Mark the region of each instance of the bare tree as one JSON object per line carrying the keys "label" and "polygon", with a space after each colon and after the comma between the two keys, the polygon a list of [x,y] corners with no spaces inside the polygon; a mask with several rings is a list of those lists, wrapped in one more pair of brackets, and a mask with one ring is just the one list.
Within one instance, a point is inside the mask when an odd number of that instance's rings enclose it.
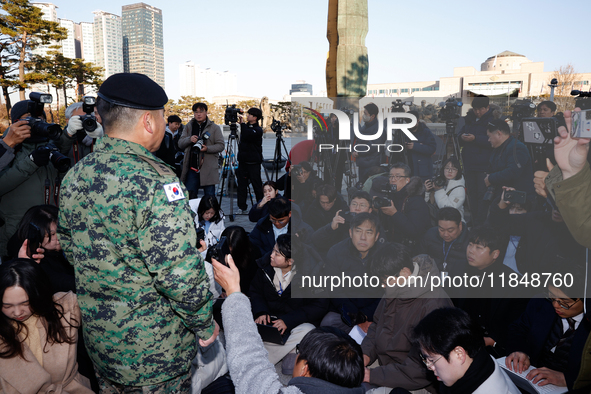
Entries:
{"label": "bare tree", "polygon": [[551,79],[556,78],[558,81],[558,85],[555,89],[554,101],[557,106],[557,111],[563,111],[567,109],[573,109],[575,100],[569,93],[574,89],[580,75],[575,72],[573,65],[569,63],[569,64],[560,67],[551,74]]}

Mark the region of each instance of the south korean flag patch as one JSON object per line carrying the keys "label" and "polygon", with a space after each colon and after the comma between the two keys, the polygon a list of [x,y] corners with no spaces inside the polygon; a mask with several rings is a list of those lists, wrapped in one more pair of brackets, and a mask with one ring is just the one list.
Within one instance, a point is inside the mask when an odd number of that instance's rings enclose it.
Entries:
{"label": "south korean flag patch", "polygon": [[185,198],[185,196],[181,187],[179,183],[175,182],[176,183],[172,183],[164,185],[164,189],[169,202],[180,200]]}

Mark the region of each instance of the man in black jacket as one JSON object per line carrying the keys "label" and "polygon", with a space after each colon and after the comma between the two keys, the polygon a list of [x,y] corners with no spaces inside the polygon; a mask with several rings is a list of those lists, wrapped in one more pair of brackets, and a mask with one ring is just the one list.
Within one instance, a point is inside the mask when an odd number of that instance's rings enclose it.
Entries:
{"label": "man in black jacket", "polygon": [[499,197],[502,192],[502,186],[508,186],[527,193],[527,200],[533,202],[535,196],[535,192],[533,182],[533,175],[532,162],[528,150],[524,144],[512,136],[509,126],[504,120],[495,120],[488,123],[487,130],[488,139],[491,145],[494,150],[490,158],[490,166],[489,171],[484,180],[486,187],[494,187],[493,200]]}
{"label": "man in black jacket", "polygon": [[263,198],[263,189],[261,177],[261,164],[263,160],[262,148],[263,130],[258,123],[262,116],[261,110],[257,108],[250,108],[247,112],[246,123],[243,123],[241,118],[241,127],[240,140],[238,148],[238,167],[236,176],[238,181],[238,199],[237,203],[240,210],[238,214],[247,213],[247,191],[249,180],[253,187],[257,202]]}
{"label": "man in black jacket", "polygon": [[[325,275],[333,277],[362,277],[369,272],[373,256],[379,248],[378,217],[369,213],[360,213],[353,218],[349,229],[350,238],[336,244],[329,250],[325,267]],[[370,323],[373,319],[373,315],[380,300],[382,288],[361,287],[350,284],[343,279],[342,287],[336,287],[332,290],[326,289],[327,296],[333,297],[330,304],[330,312],[324,317],[321,326],[332,326],[348,332],[357,323],[366,333]],[[342,318],[349,319],[348,323],[343,322]]]}
{"label": "man in black jacket", "polygon": [[467,271],[468,263],[466,255],[466,251],[468,244],[469,232],[466,224],[461,221],[461,214],[456,208],[448,207],[440,209],[437,216],[438,222],[438,226],[429,229],[425,235],[421,252],[426,253],[435,260],[438,267],[441,272],[448,272],[450,276],[460,275]]}
{"label": "man in black jacket", "polygon": [[[383,132],[377,139],[370,141],[358,141],[355,136],[352,145],[353,146],[364,143],[371,144],[368,151],[354,151],[352,155],[356,160],[357,165],[359,169],[359,181],[364,183],[368,176],[368,172],[371,167],[379,166],[381,161],[380,159],[381,155],[378,150],[380,148],[372,145],[384,144],[386,141],[387,133]],[[380,127],[377,117],[379,113],[379,108],[373,103],[369,103],[364,108],[363,117],[364,125],[359,132],[361,135],[375,135]]]}
{"label": "man in black jacket", "polygon": [[388,206],[380,208],[381,213],[385,216],[384,223],[384,227],[388,232],[386,239],[390,242],[401,243],[411,248],[413,255],[417,250],[418,244],[422,239],[427,230],[431,227],[431,221],[428,207],[424,199],[424,184],[420,177],[411,177],[411,170],[405,163],[396,163],[392,165],[389,174],[389,184],[396,187],[397,192],[393,194],[391,204]]}
{"label": "man in black jacket", "polygon": [[473,99],[472,106],[472,112],[468,113],[465,118],[465,124],[460,133],[460,143],[463,147],[462,152],[462,156],[464,168],[464,173],[472,217],[472,221],[476,224],[484,222],[486,218],[486,209],[482,207],[482,200],[486,191],[484,180],[489,164],[489,160],[492,150],[486,133],[488,122],[493,120],[493,111],[489,105],[489,98],[485,96],[481,95]]}
{"label": "man in black jacket", "polygon": [[347,206],[341,195],[339,194],[334,186],[329,184],[325,184],[318,187],[316,194],[317,196],[313,203],[308,207],[304,213],[304,221],[310,225],[315,231],[332,221],[337,211],[343,210],[347,208]]}

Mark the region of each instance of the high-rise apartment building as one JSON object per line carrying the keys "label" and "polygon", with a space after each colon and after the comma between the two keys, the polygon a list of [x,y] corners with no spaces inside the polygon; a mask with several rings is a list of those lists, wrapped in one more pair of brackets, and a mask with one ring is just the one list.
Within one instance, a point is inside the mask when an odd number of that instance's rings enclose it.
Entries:
{"label": "high-rise apartment building", "polygon": [[61,27],[67,30],[67,38],[61,41],[61,45],[62,51],[63,56],[74,59],[77,58],[75,32],[77,24],[70,20],[60,18],[59,21],[60,27]]}
{"label": "high-rise apartment building", "polygon": [[98,10],[100,11],[94,11],[94,47],[95,65],[104,69],[104,80],[114,74],[124,72],[122,44],[122,28],[121,17],[110,13]]}
{"label": "high-rise apartment building", "polygon": [[203,97],[207,100],[211,100],[214,96],[229,96],[237,94],[237,75],[228,71],[216,71],[209,68],[203,69],[196,65],[192,61],[188,61],[179,65],[180,81],[180,96],[192,96]]}
{"label": "high-rise apartment building", "polygon": [[162,11],[159,9],[143,3],[138,3],[134,4],[122,6],[123,57],[124,61],[124,71],[132,73],[141,73],[147,75],[163,88],[165,88],[164,66],[164,55]]}
{"label": "high-rise apartment building", "polygon": [[76,39],[80,42],[80,58],[84,60],[84,62],[89,62],[94,63],[95,61],[94,49],[95,51],[94,42],[94,24],[87,22],[80,22],[78,26],[77,35]]}
{"label": "high-rise apartment building", "polygon": [[[42,19],[53,22],[58,22],[57,13],[57,9],[58,7],[51,3],[38,2],[40,3],[30,3],[41,10],[43,14]],[[49,51],[50,51],[49,46],[53,44],[49,44],[47,45],[39,45],[31,52],[35,55],[40,56],[47,56]]]}

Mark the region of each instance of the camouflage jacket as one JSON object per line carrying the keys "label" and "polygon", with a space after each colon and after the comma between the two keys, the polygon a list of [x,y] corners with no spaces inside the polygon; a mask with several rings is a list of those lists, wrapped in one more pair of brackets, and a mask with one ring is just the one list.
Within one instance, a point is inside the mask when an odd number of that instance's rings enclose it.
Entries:
{"label": "camouflage jacket", "polygon": [[[164,188],[179,181],[172,170],[139,144],[104,136],[97,144],[95,152],[83,158],[64,178],[61,192],[58,231],[59,240],[69,260],[75,266],[78,301],[82,312],[85,344],[93,362],[103,376],[120,384],[134,386],[156,384],[188,372],[196,351],[196,336],[205,340],[213,334],[212,303],[208,280],[200,254],[195,247],[196,233],[187,197],[170,202]],[[177,183],[177,188],[187,196],[186,190]]]}

